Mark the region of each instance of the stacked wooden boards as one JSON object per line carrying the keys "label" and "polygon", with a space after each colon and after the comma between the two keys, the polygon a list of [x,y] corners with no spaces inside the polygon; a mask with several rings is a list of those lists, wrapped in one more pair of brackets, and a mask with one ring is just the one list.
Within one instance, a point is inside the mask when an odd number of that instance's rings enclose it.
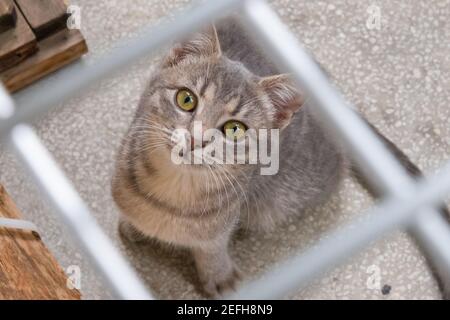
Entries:
{"label": "stacked wooden boards", "polygon": [[81,33],[77,30],[68,30],[67,25],[68,16],[66,3],[62,0],[0,0],[0,79],[10,92],[14,92],[77,59],[87,52],[87,45]]}
{"label": "stacked wooden boards", "polygon": [[[70,289],[67,283],[67,278],[64,272],[42,242],[37,234],[27,231],[14,230],[0,227],[0,300],[11,299],[48,300],[48,299],[57,300],[79,300],[81,296],[79,291],[75,289]],[[0,184],[0,217],[20,220],[21,216],[17,208],[2,186]]]}
{"label": "stacked wooden boards", "polygon": [[0,33],[4,31],[6,31],[14,26],[17,18],[15,8],[12,1],[1,1],[0,4]]}

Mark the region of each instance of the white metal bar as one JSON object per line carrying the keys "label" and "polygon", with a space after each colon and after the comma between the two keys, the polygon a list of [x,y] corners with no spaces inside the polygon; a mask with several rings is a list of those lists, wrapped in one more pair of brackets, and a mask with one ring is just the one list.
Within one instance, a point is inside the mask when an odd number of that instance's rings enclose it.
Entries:
{"label": "white metal bar", "polygon": [[[450,190],[450,162],[444,169],[427,181],[420,183],[414,192],[404,199],[390,198],[384,201],[378,206],[370,210],[365,214],[360,222],[349,224],[339,230],[332,233],[302,254],[298,254],[286,262],[270,271],[260,279],[247,284],[236,293],[228,298],[233,299],[274,299],[282,297],[302,287],[310,282],[317,276],[328,270],[332,267],[342,262],[347,258],[380,237],[387,232],[403,226],[410,220],[411,213],[427,206],[440,202]],[[442,224],[438,223],[435,228],[440,228]],[[448,250],[448,248],[442,248],[443,244],[438,249]],[[441,238],[439,242],[447,239]]]}
{"label": "white metal bar", "polygon": [[73,237],[88,256],[103,277],[115,296],[122,299],[152,299],[151,295],[144,287],[135,273],[103,232],[91,215],[89,210],[71,184],[66,178],[30,126],[18,124],[11,132],[10,139],[11,146],[36,183],[43,194],[56,211],[59,217],[67,227]]}
{"label": "white metal bar", "polygon": [[0,138],[5,136],[16,124],[29,122],[35,118],[44,114],[50,109],[55,107],[60,103],[74,96],[87,89],[107,76],[116,73],[147,55],[155,52],[171,41],[181,38],[210,21],[225,14],[242,3],[242,0],[216,0],[203,3],[179,14],[171,22],[167,22],[155,27],[147,28],[141,35],[134,39],[121,42],[113,51],[105,56],[92,61],[88,60],[73,64],[59,71],[56,80],[41,80],[38,86],[33,86],[14,95],[17,111],[6,121],[2,121],[0,116]]}
{"label": "white metal bar", "polygon": [[14,114],[15,110],[13,101],[11,97],[7,92],[5,88],[0,81],[0,120],[3,119],[7,119],[11,117]]}

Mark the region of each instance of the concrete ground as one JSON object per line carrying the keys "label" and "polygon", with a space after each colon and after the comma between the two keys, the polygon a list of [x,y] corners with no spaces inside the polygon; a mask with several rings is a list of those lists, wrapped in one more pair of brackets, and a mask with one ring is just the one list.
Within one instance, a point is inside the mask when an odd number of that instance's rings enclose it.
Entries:
{"label": "concrete ground", "polygon": [[[308,1],[302,0],[278,0],[272,2],[284,20],[303,43],[330,72],[337,85],[352,103],[385,134],[398,144],[425,172],[435,172],[450,156],[450,20],[450,0],[422,0],[410,1],[366,0]],[[200,298],[194,281],[195,275],[192,261],[186,252],[147,245],[132,245],[122,242],[117,233],[117,209],[112,200],[109,188],[115,152],[131,120],[140,95],[150,70],[150,60],[146,60],[117,76],[106,80],[93,90],[67,103],[65,107],[51,113],[35,125],[39,134],[92,210],[100,224],[159,298]],[[374,244],[355,258],[293,296],[298,299],[438,299],[440,295],[435,282],[422,256],[406,235],[399,232]],[[307,212],[304,216],[269,234],[239,234],[232,242],[231,254],[248,279],[257,277],[293,253],[310,247],[327,232],[350,220],[372,204],[370,198],[355,182],[347,178],[339,191],[326,205]],[[80,266],[82,273],[82,293],[86,299],[98,299],[110,297],[76,245],[67,238],[64,230],[10,154],[4,151],[0,156],[0,180],[13,196],[26,217],[38,225],[45,241],[64,268],[74,265]],[[174,0],[72,0],[82,7],[82,29],[90,47],[90,56],[99,57],[109,51],[119,39],[133,36],[142,26],[155,23],[161,18],[186,5],[188,1]],[[370,15],[367,10],[373,4],[381,10],[381,28],[367,29],[366,22]]]}

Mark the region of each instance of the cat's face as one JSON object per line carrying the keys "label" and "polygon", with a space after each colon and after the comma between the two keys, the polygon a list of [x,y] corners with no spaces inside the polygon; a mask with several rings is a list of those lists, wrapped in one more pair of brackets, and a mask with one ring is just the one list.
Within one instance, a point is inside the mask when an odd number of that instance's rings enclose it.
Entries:
{"label": "cat's face", "polygon": [[[240,62],[232,61],[222,54],[216,30],[212,27],[208,32],[200,33],[190,40],[175,46],[157,69],[142,99],[140,113],[144,115],[142,119],[152,132],[148,139],[154,140],[152,145],[158,145],[159,152],[169,151],[174,145],[174,140],[170,137],[175,129],[184,129],[192,133],[195,125],[201,124],[201,130],[215,129],[223,134],[224,141],[237,142],[248,130],[273,129],[284,129],[289,123],[293,115],[303,103],[302,97],[291,83],[287,75],[275,75],[271,77],[261,78],[251,73]],[[203,147],[208,143],[199,144],[191,138],[192,148]]]}

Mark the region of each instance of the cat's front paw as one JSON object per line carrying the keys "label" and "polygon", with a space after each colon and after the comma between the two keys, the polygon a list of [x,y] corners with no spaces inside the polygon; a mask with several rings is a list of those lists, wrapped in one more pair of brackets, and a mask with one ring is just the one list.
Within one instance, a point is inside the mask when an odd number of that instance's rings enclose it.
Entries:
{"label": "cat's front paw", "polygon": [[204,291],[210,298],[216,299],[224,297],[228,293],[235,290],[238,284],[242,279],[242,275],[241,271],[234,266],[230,271],[224,274],[218,274],[213,277],[205,278],[200,279],[201,284]]}

